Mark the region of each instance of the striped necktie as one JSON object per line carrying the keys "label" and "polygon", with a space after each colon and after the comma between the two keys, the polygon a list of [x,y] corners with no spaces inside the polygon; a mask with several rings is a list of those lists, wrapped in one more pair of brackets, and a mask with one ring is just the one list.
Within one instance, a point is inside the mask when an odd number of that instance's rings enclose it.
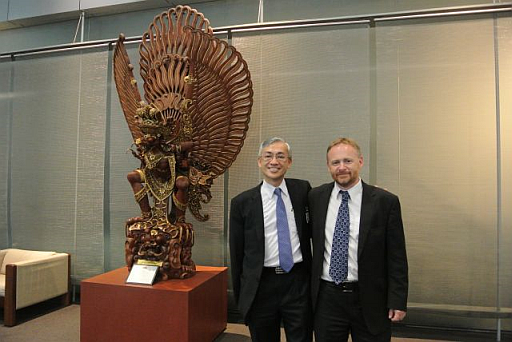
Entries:
{"label": "striped necktie", "polygon": [[279,258],[280,266],[285,272],[289,272],[292,268],[294,264],[293,259],[289,229],[286,210],[283,200],[281,196],[281,188],[276,188],[274,192],[277,196],[276,207],[276,214],[277,226],[278,240]]}

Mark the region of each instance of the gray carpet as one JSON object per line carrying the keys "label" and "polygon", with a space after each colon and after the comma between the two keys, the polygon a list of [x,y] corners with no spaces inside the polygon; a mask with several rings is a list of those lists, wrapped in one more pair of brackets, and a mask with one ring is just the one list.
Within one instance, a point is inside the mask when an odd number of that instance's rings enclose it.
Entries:
{"label": "gray carpet", "polygon": [[79,332],[79,305],[71,305],[42,315],[30,318],[27,312],[22,312],[18,314],[19,318],[19,324],[13,327],[9,327],[0,326],[0,341],[5,342],[23,342],[27,341],[50,342],[75,342],[80,341]]}
{"label": "gray carpet", "polygon": [[[80,342],[79,326],[80,318],[80,306],[75,304],[70,306],[62,308],[57,305],[49,306],[37,306],[27,309],[23,309],[18,313],[19,319],[19,324],[13,327],[4,327],[2,321],[0,321],[0,342]],[[245,325],[228,323],[226,331],[221,334],[214,342],[251,342],[248,329]],[[393,342],[407,342],[420,341],[414,339],[393,338]],[[282,336],[282,342],[286,341],[283,331]],[[421,342],[427,342],[430,340],[421,340]]]}
{"label": "gray carpet", "polygon": [[[80,306],[75,304],[64,308],[60,306],[59,302],[46,301],[48,302],[35,305],[17,312],[17,318],[18,324],[13,327],[7,327],[3,326],[3,310],[0,308],[0,342],[80,342]],[[489,334],[482,335],[474,334],[457,334],[453,332],[443,332],[437,333],[437,336],[427,336],[423,333],[419,340],[417,330],[416,333],[403,334],[398,334],[392,338],[392,342],[413,342],[470,341],[495,341],[495,335]],[[248,328],[242,324],[234,324],[228,323],[227,328],[214,342],[250,342]],[[511,335],[506,334],[501,341],[512,341]],[[287,341],[282,332],[282,342]]]}

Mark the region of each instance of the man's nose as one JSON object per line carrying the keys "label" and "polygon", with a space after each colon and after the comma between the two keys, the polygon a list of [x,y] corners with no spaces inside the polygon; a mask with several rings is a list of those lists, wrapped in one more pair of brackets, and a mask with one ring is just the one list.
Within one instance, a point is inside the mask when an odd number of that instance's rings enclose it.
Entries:
{"label": "man's nose", "polygon": [[337,168],[339,170],[346,170],[347,168],[347,164],[346,164],[342,162],[340,162]]}

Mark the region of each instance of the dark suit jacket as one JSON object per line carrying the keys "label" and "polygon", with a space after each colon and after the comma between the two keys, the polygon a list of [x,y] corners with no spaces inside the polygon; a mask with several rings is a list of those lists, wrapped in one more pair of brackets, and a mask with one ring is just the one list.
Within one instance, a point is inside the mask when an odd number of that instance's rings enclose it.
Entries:
{"label": "dark suit jacket", "polygon": [[[239,309],[245,320],[256,294],[264,265],[265,242],[264,235],[264,223],[262,201],[260,189],[261,184],[242,193],[232,199],[230,213],[230,232],[229,239],[231,263],[231,270],[235,300],[237,301]],[[311,246],[310,242],[311,236],[307,220],[307,194],[311,187],[308,181],[294,179],[285,179],[286,184],[292,204],[300,242],[303,261],[307,270],[311,268]]]}
{"label": "dark suit jacket", "polygon": [[[391,193],[380,188],[368,185],[363,182],[363,187],[358,246],[358,275],[360,299],[365,320],[370,331],[374,334],[382,332],[389,324],[388,309],[406,310],[408,290],[408,268],[402,219],[400,205],[398,197]],[[309,203],[311,219],[313,246],[312,284],[312,299],[314,309],[317,301],[324,257],[325,243],[325,223],[330,196],[335,182],[312,189],[309,194]]]}

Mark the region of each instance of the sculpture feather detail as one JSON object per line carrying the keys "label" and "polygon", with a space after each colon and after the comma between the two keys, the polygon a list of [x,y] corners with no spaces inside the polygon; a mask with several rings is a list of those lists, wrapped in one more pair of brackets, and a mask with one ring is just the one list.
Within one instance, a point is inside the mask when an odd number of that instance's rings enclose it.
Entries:
{"label": "sculpture feather detail", "polygon": [[124,45],[125,36],[121,34],[117,42],[113,57],[114,65],[114,78],[120,101],[127,123],[134,139],[134,140],[141,137],[142,133],[136,122],[135,118],[137,109],[141,101],[141,98],[133,72],[133,65],[131,65],[126,49]]}
{"label": "sculpture feather detail", "polygon": [[250,80],[247,64],[236,50],[225,42],[202,32],[191,28],[186,28],[185,32],[191,34],[192,38],[190,53],[191,58],[195,63],[195,76],[198,80],[194,83],[193,100],[190,110],[193,128],[193,139],[197,142],[192,149],[190,159],[206,162],[211,166],[211,173],[215,177],[223,173],[234,161],[243,145],[247,130],[252,103],[252,84]]}

